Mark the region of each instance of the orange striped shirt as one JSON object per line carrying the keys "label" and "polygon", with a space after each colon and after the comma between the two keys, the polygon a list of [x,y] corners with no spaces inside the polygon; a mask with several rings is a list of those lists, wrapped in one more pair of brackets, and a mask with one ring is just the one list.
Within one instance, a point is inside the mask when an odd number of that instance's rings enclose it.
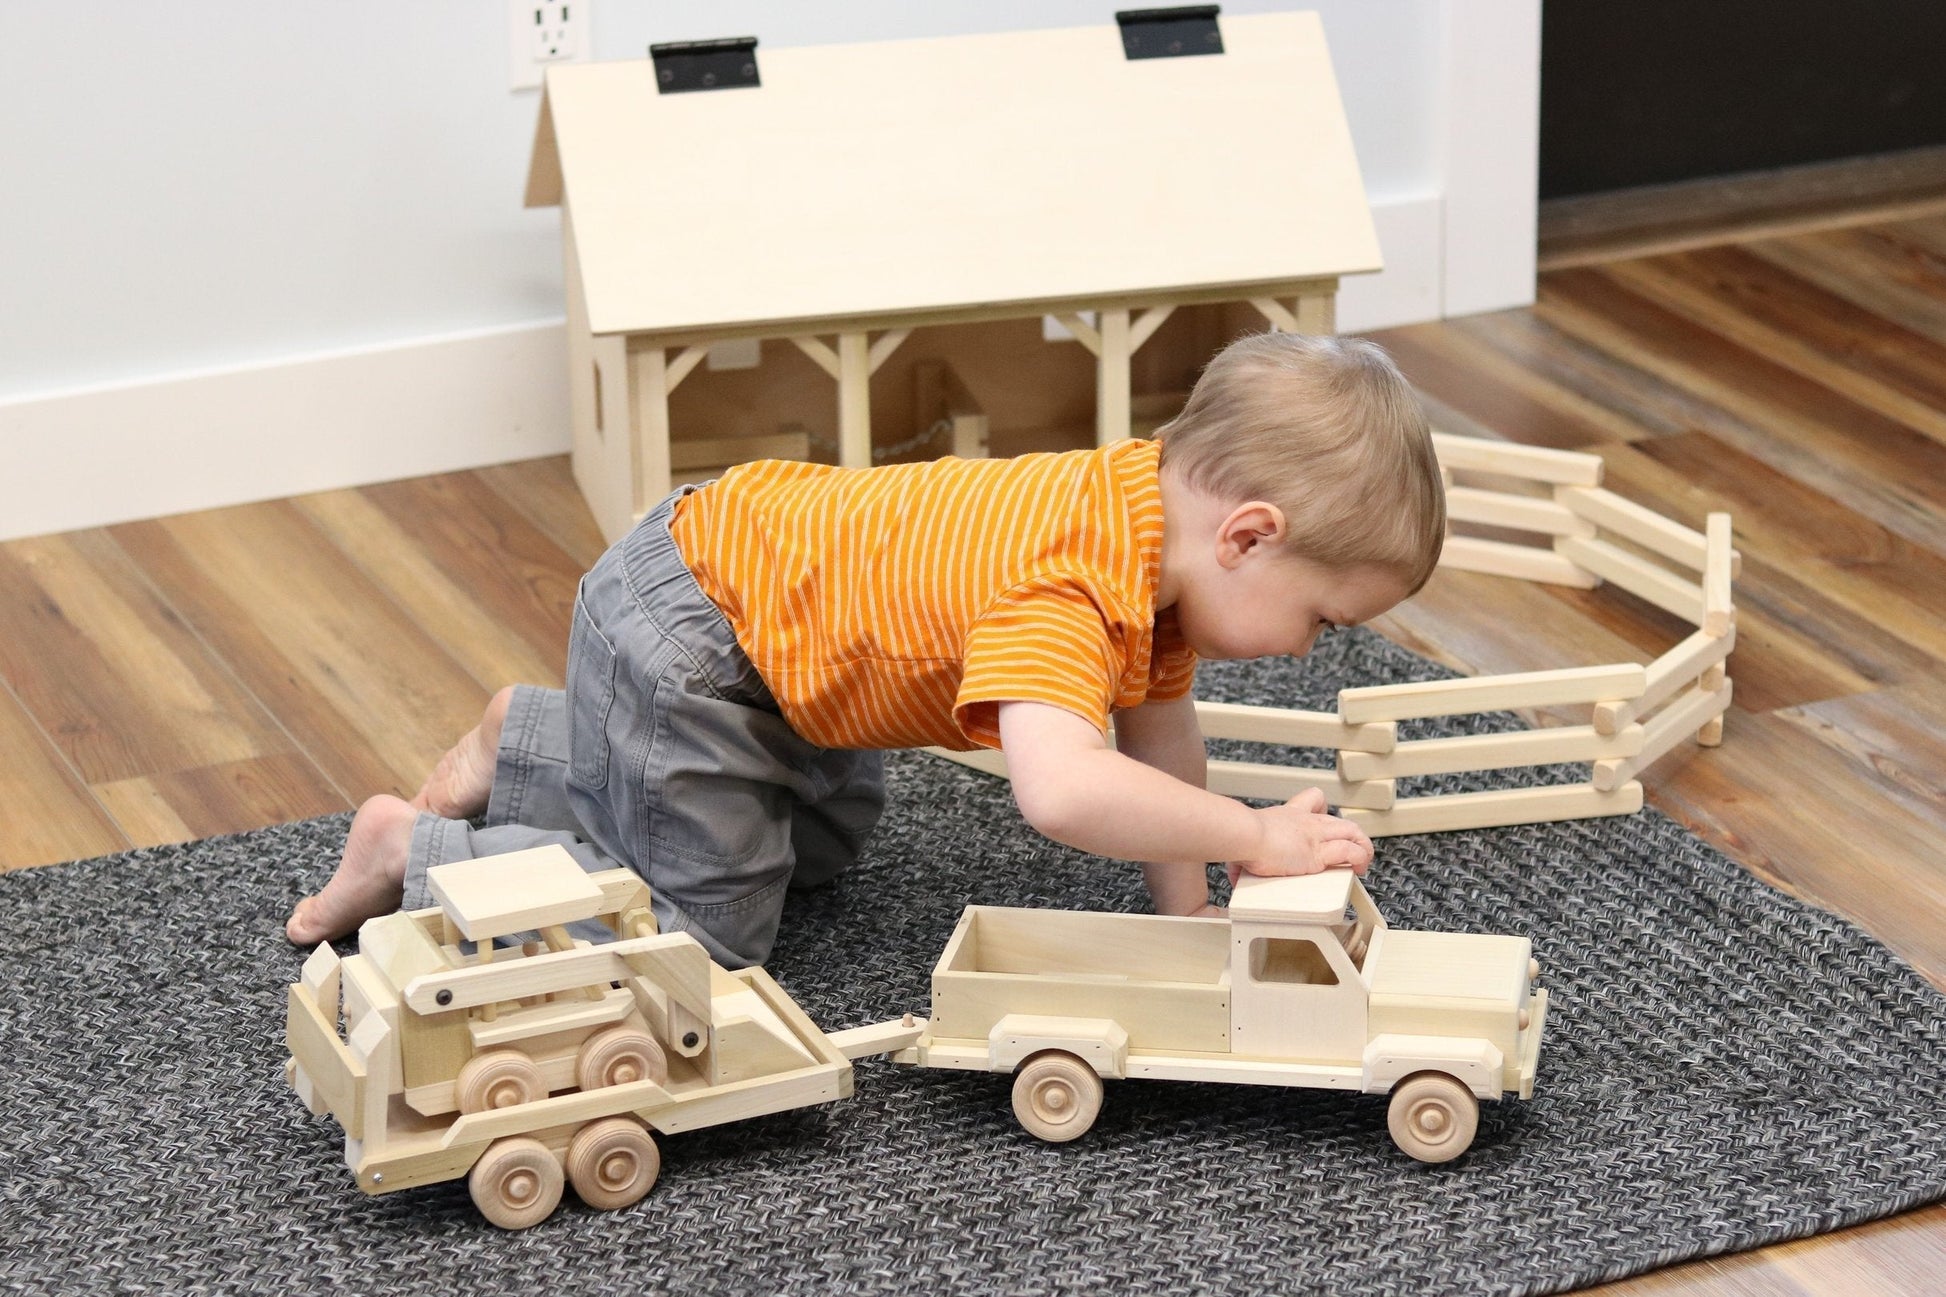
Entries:
{"label": "orange striped shirt", "polygon": [[784,460],[743,464],[679,502],[670,530],[703,591],[723,610],[740,643],[798,734],[825,748],[998,747],[997,706],[1002,701],[1040,701],[1077,713],[1106,731],[1110,711],[1189,693],[1197,659],[1178,634],[1173,611],[1154,612],[1163,532],[1158,444],[1132,439],[1098,450],[846,469]]}

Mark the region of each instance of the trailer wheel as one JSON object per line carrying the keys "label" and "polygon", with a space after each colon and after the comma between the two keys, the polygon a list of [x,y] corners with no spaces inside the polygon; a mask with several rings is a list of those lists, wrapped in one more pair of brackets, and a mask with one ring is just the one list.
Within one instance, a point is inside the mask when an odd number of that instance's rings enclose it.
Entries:
{"label": "trailer wheel", "polygon": [[566,1174],[577,1195],[588,1205],[605,1211],[632,1205],[649,1192],[659,1174],[660,1154],[650,1132],[639,1122],[627,1116],[616,1116],[591,1123],[575,1133],[566,1154]]}
{"label": "trailer wheel", "polygon": [[1094,1069],[1081,1059],[1064,1051],[1049,1050],[1033,1055],[1019,1069],[1013,1089],[1013,1109],[1018,1120],[1028,1132],[1048,1142],[1066,1142],[1079,1137],[1091,1127],[1099,1112],[1103,1096],[1103,1084]]}
{"label": "trailer wheel", "polygon": [[560,1203],[564,1180],[561,1163],[538,1139],[523,1136],[505,1138],[492,1144],[473,1167],[467,1183],[477,1209],[490,1223],[508,1230],[524,1229],[546,1219]]}
{"label": "trailer wheel", "polygon": [[469,1114],[533,1102],[546,1097],[548,1091],[538,1067],[525,1053],[516,1049],[498,1049],[477,1054],[462,1067],[456,1080],[456,1098],[460,1113]]}
{"label": "trailer wheel", "polygon": [[591,1037],[582,1045],[576,1064],[576,1079],[579,1089],[588,1090],[649,1079],[661,1084],[666,1082],[668,1075],[666,1056],[660,1044],[645,1032],[626,1026],[616,1026]]}
{"label": "trailer wheel", "polygon": [[1462,1155],[1474,1139],[1478,1121],[1478,1100],[1463,1084],[1447,1074],[1429,1071],[1413,1074],[1394,1088],[1388,1112],[1388,1127],[1397,1147],[1414,1158],[1427,1163],[1441,1163]]}

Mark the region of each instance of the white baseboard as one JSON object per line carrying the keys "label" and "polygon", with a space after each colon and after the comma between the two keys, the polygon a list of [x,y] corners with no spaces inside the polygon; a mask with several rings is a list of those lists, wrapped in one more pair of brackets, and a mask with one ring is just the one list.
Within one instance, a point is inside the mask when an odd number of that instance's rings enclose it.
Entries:
{"label": "white baseboard", "polygon": [[[555,320],[144,382],[39,395],[0,403],[0,540],[88,527],[562,453],[570,447],[564,325]],[[1441,200],[1435,196],[1374,206],[1386,271],[1344,281],[1338,328],[1352,332],[1440,318],[1442,271]]]}
{"label": "white baseboard", "polygon": [[0,539],[82,528],[566,452],[570,443],[564,324],[555,320],[137,383],[43,395],[0,403]]}

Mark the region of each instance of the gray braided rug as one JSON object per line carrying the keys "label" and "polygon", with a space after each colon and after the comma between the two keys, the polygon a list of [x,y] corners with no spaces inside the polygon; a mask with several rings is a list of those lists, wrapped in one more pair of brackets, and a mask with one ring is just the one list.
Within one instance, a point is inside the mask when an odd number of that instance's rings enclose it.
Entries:
{"label": "gray braided rug", "polygon": [[[664,1139],[664,1177],[642,1204],[605,1214],[568,1202],[542,1227],[507,1235],[481,1222],[459,1181],[371,1200],[352,1189],[336,1126],[309,1116],[281,1084],[283,990],[302,960],[280,937],[281,917],[335,862],[344,816],[0,877],[0,1289],[9,1292],[994,1292],[1547,1292],[1863,1221],[1946,1195],[1942,996],[1856,928],[1770,891],[1661,815],[1383,841],[1371,886],[1395,925],[1531,934],[1553,996],[1536,1098],[1484,1107],[1477,1145],[1457,1163],[1428,1168],[1392,1150],[1381,1097],[1166,1083],[1112,1082],[1098,1127],[1076,1145],[1041,1145],[1013,1124],[1006,1078],[860,1064],[851,1101]],[[919,754],[892,761],[894,806],[867,860],[840,884],[796,899],[771,969],[830,1030],[926,1008],[929,967],[965,902],[1139,910],[1137,872],[1055,848],[1021,827],[1003,783]],[[1205,695],[1327,708],[1337,687],[1445,674],[1374,636],[1339,635],[1308,660],[1206,668]]]}

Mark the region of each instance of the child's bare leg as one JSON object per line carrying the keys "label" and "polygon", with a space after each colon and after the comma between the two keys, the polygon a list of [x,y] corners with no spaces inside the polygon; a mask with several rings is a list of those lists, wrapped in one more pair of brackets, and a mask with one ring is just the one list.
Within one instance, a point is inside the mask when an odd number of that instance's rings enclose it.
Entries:
{"label": "child's bare leg", "polygon": [[439,761],[410,805],[448,819],[468,819],[485,812],[491,792],[501,734],[513,693],[512,686],[500,690],[491,698],[478,725],[459,740]]}
{"label": "child's bare leg", "polygon": [[404,877],[417,809],[400,798],[381,794],[366,801],[355,815],[338,869],[318,894],[302,899],[294,908],[285,926],[288,939],[299,946],[309,946],[349,934],[367,919],[394,911],[401,903]]}

